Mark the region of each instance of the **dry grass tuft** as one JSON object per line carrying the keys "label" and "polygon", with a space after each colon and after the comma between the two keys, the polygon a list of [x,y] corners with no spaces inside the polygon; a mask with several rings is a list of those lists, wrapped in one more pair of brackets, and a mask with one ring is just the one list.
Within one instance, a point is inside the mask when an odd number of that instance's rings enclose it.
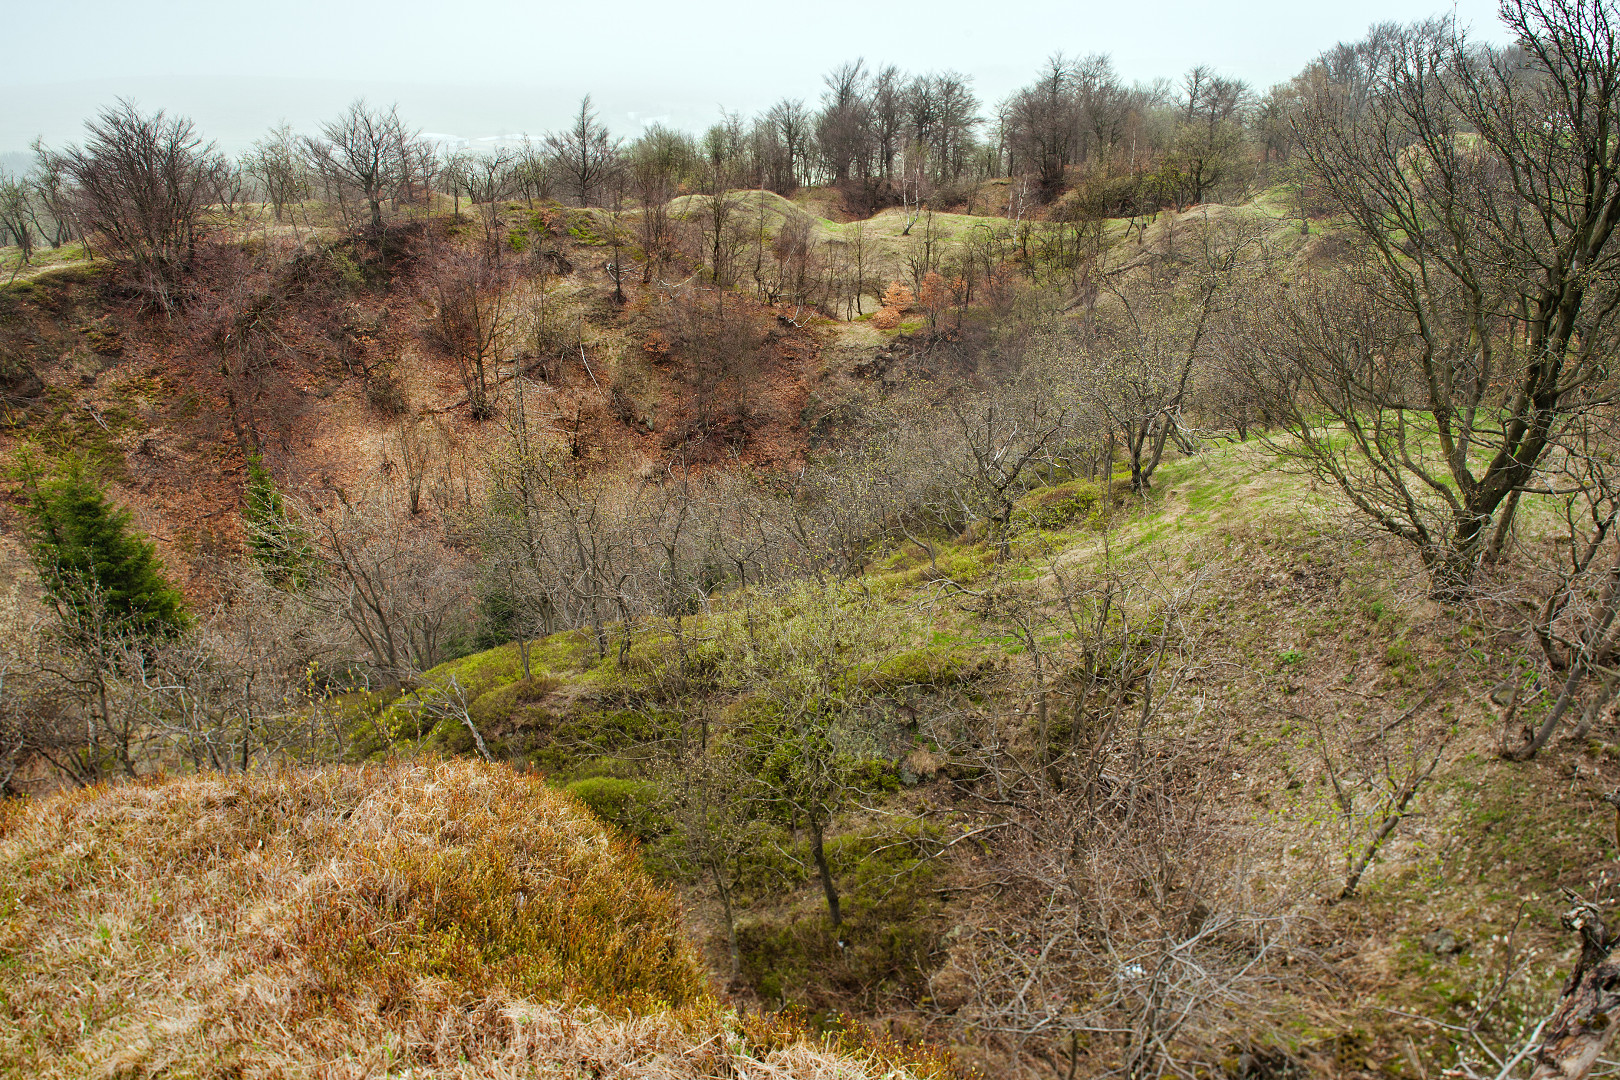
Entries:
{"label": "dry grass tuft", "polygon": [[449,761],[289,773],[275,778],[193,777],[66,794],[0,814],[0,1075],[59,1077],[374,1075],[406,1069],[437,1076],[584,1075],[695,1077],[715,1075],[864,1076],[878,1066],[807,1043],[761,1046],[715,1005],[672,898],[649,881],[631,848],[610,836],[571,798],[504,767]]}

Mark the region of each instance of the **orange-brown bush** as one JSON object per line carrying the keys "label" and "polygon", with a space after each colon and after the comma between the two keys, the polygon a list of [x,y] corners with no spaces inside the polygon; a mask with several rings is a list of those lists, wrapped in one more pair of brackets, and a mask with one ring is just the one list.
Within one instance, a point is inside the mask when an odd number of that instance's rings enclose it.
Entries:
{"label": "orange-brown bush", "polygon": [[505,993],[640,1010],[688,1003],[705,995],[705,978],[683,941],[674,900],[646,877],[630,847],[595,828],[592,818],[569,799],[531,777],[462,762],[438,766],[434,780],[422,784],[420,767],[385,793],[375,792],[353,813],[346,830],[357,834],[347,853],[347,875],[321,877],[298,924],[297,943],[334,1001],[352,993],[356,982],[376,988],[385,1005],[406,998],[422,975],[447,980],[470,994]]}
{"label": "orange-brown bush", "polygon": [[904,314],[915,301],[911,291],[899,282],[891,282],[887,287],[881,299],[882,306],[873,317],[873,325],[880,329],[893,329],[899,326]]}

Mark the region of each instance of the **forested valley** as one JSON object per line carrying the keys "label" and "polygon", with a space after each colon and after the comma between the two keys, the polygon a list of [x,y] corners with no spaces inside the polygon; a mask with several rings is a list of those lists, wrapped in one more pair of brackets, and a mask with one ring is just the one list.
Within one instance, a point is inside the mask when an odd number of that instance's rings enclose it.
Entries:
{"label": "forested valley", "polygon": [[1482,44],[1447,18],[1375,26],[1264,91],[1203,65],[1154,82],[1126,82],[1105,55],[1052,55],[1005,101],[980,101],[970,76],[856,59],[825,74],[823,94],[689,132],[658,124],[616,131],[585,97],[564,129],[470,148],[422,135],[397,107],[361,98],[314,131],[279,126],[233,157],[185,116],[119,99],[0,182],[0,1068],[11,1077],[490,1077],[1565,1078],[1612,1075],[1620,952],[1620,369],[1620,11],[1611,0],[1502,0],[1503,45]]}

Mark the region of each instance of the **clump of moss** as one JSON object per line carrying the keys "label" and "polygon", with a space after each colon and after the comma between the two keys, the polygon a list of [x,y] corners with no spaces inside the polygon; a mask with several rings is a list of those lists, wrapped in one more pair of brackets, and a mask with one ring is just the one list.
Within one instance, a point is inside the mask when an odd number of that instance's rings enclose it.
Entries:
{"label": "clump of moss", "polygon": [[1102,489],[1096,484],[1083,480],[1076,480],[1061,484],[1038,488],[1020,501],[1014,512],[1012,521],[1015,527],[1022,529],[1056,529],[1080,523],[1091,524],[1099,523],[1112,500],[1104,498]]}
{"label": "clump of moss", "polygon": [[981,670],[985,661],[965,644],[945,634],[936,633],[933,641],[925,645],[896,654],[874,665],[870,674],[870,682],[876,692],[891,692],[909,687],[937,688],[952,685],[970,678]]}
{"label": "clump of moss", "polygon": [[597,775],[566,784],[564,790],[584,804],[603,821],[614,826],[625,834],[644,842],[664,834],[669,828],[667,817],[661,810],[657,784],[649,781]]}

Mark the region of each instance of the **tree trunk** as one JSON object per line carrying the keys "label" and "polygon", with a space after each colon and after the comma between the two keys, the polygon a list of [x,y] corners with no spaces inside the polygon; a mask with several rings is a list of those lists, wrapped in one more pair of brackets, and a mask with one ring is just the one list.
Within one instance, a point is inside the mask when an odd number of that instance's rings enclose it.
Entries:
{"label": "tree trunk", "polygon": [[1515,488],[1510,494],[1498,515],[1497,525],[1485,554],[1486,561],[1493,562],[1499,557],[1509,536],[1519,500],[1521,489]]}
{"label": "tree trunk", "polygon": [[826,899],[832,924],[835,928],[841,926],[842,920],[840,899],[824,851],[824,832],[823,823],[815,816],[808,816],[807,822],[811,840],[811,853],[819,875]]}
{"label": "tree trunk", "polygon": [[1620,962],[1608,955],[1616,943],[1605,929],[1599,912],[1583,903],[1562,917],[1566,928],[1577,931],[1582,937],[1582,953],[1559,1005],[1545,1025],[1546,1037],[1534,1057],[1535,1068],[1530,1080],[1582,1080],[1612,1040],[1617,1025],[1611,1019],[1620,1008]]}
{"label": "tree trunk", "polygon": [[730,973],[729,986],[737,986],[740,981],[740,954],[730,889],[725,880],[718,861],[710,861],[711,875],[722,903],[729,954]]}
{"label": "tree trunk", "polygon": [[1131,480],[1133,494],[1144,495],[1150,489],[1150,481],[1148,476],[1144,474],[1142,459],[1142,449],[1147,437],[1146,430],[1139,432],[1133,428],[1127,435],[1127,440],[1130,457]]}

